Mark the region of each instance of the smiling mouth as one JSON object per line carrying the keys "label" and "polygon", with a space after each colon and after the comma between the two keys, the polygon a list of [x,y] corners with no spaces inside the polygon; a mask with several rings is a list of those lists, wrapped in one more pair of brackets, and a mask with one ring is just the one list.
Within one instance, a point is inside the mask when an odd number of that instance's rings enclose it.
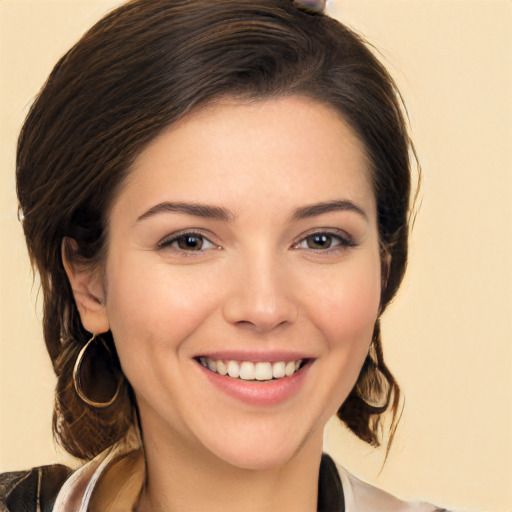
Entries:
{"label": "smiling mouth", "polygon": [[216,360],[206,357],[200,357],[196,359],[200,364],[209,370],[222,376],[226,376],[235,379],[247,381],[267,381],[276,380],[292,376],[303,368],[306,360],[302,359],[290,361],[268,362],[234,361],[236,360]]}

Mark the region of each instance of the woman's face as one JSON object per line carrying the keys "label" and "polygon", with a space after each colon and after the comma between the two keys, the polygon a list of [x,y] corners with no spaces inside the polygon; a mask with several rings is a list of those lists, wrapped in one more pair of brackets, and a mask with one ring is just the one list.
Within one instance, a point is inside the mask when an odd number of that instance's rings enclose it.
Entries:
{"label": "woman's face", "polygon": [[323,427],[347,396],[355,382],[366,355],[379,307],[381,277],[375,202],[362,143],[332,109],[310,100],[291,97],[257,103],[224,102],[198,111],[163,133],[139,156],[111,211],[108,254],[101,294],[106,319],[114,337],[122,367],[135,392],[146,442],[169,442],[197,456],[207,453],[241,468],[269,468],[291,459],[308,442],[320,446]]}

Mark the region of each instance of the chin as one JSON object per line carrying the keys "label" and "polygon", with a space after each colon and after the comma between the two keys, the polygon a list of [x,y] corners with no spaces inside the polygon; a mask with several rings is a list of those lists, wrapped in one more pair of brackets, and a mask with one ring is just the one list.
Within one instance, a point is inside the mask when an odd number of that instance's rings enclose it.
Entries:
{"label": "chin", "polygon": [[290,432],[289,428],[278,434],[275,430],[270,436],[263,432],[249,432],[245,428],[242,432],[238,430],[236,434],[227,436],[226,442],[217,436],[211,445],[206,447],[217,458],[234,467],[247,470],[259,471],[275,469],[285,465],[305,451],[310,447],[318,448],[320,454],[322,447],[323,429],[319,429],[319,435],[296,432]]}
{"label": "chin", "polygon": [[258,471],[263,471],[278,468],[286,464],[296,456],[299,450],[287,449],[273,450],[259,446],[259,449],[253,450],[241,450],[236,452],[222,453],[216,455],[221,458],[227,463],[234,467],[245,470]]}

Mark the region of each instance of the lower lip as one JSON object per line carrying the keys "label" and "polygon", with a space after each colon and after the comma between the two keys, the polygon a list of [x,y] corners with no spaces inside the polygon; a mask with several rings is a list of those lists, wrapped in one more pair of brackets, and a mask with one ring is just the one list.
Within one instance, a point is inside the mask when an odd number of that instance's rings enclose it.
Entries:
{"label": "lower lip", "polygon": [[299,392],[311,365],[311,361],[308,361],[300,370],[291,376],[273,380],[265,381],[245,381],[241,379],[237,379],[226,376],[222,376],[206,368],[199,363],[197,364],[209,380],[210,383],[231,397],[252,406],[273,406],[284,402],[290,399]]}

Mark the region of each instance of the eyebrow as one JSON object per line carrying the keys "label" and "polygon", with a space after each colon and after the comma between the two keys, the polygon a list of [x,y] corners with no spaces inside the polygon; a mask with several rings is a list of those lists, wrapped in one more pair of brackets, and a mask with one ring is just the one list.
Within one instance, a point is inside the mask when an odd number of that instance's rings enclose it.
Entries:
{"label": "eyebrow", "polygon": [[[233,221],[236,215],[228,209],[218,206],[196,203],[172,202],[162,202],[152,207],[137,218],[137,222],[161,213],[181,213],[203,218],[210,218],[223,221]],[[298,208],[292,213],[291,220],[294,221],[309,218],[336,211],[349,211],[357,213],[366,219],[368,218],[364,210],[351,201],[345,200],[332,200],[334,201],[322,202]]]}
{"label": "eyebrow", "polygon": [[215,219],[225,221],[231,221],[234,219],[234,215],[230,210],[221,207],[203,204],[177,202],[163,202],[154,206],[137,218],[137,222],[145,219],[160,213],[182,213],[198,217]]}
{"label": "eyebrow", "polygon": [[331,201],[318,203],[299,208],[295,210],[292,216],[292,220],[299,220],[337,211],[348,211],[357,213],[368,220],[368,217],[364,210],[351,201],[345,200],[335,200]]}

